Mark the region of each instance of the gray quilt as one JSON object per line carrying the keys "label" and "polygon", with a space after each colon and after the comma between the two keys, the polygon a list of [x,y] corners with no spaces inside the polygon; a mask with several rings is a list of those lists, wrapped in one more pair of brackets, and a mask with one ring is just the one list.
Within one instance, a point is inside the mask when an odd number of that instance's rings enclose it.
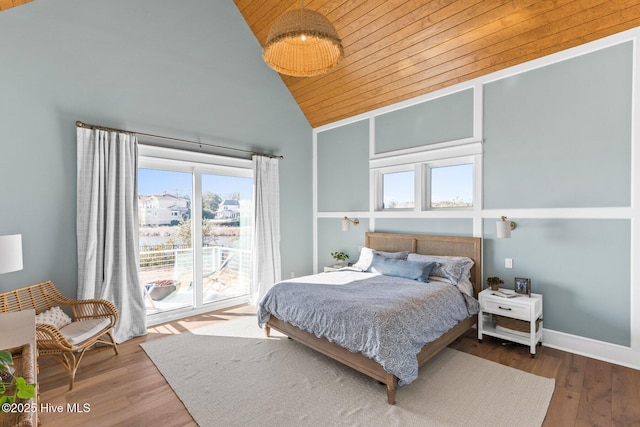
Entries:
{"label": "gray quilt", "polygon": [[424,345],[435,340],[462,320],[478,312],[479,305],[476,300],[460,292],[458,288],[448,283],[431,281],[424,283],[402,278],[352,271],[335,271],[283,281],[273,286],[258,305],[258,321],[261,327],[268,321],[271,315],[298,328],[327,339],[353,352],[359,352],[379,363],[386,371],[398,377],[401,385],[409,383],[417,378],[418,368],[416,356]]}

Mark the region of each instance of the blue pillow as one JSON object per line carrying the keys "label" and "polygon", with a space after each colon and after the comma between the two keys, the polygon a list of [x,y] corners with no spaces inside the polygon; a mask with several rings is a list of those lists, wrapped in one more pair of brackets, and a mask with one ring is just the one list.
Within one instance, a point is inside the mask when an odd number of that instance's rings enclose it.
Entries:
{"label": "blue pillow", "polygon": [[427,283],[431,271],[434,266],[433,262],[426,263],[415,261],[410,261],[399,259],[388,258],[374,254],[370,269],[373,272],[388,276],[401,277]]}

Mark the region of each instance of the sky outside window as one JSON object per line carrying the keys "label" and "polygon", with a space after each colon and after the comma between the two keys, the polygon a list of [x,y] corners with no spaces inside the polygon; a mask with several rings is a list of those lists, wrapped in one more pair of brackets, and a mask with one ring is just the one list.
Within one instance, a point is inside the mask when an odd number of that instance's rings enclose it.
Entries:
{"label": "sky outside window", "polygon": [[414,170],[406,171],[382,174],[383,196],[383,209],[411,209],[415,207],[414,174]]}
{"label": "sky outside window", "polygon": [[469,207],[473,207],[473,164],[464,164],[460,165],[431,168],[431,207],[440,208],[448,208]]}
{"label": "sky outside window", "polygon": [[[179,172],[140,168],[138,171],[138,195],[160,195],[166,193],[177,195],[190,197],[192,184],[192,174],[188,172]],[[211,191],[219,195],[223,198],[233,195],[239,195],[240,200],[251,200],[253,188],[253,179],[251,178],[220,175],[203,175],[203,192]]]}
{"label": "sky outside window", "polygon": [[192,183],[192,174],[188,172],[180,172],[161,170],[138,168],[138,195],[160,195],[166,193],[181,196],[185,196],[191,199]]}

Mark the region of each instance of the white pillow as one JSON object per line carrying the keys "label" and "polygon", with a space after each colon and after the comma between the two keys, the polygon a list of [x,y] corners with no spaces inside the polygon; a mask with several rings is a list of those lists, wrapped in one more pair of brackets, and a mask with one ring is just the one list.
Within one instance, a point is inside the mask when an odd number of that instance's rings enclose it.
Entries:
{"label": "white pillow", "polygon": [[[463,293],[471,297],[474,297],[474,291],[473,286],[469,278],[464,277],[454,285]],[[451,281],[448,279],[436,276],[429,276],[429,281],[442,282],[451,284]]]}
{"label": "white pillow", "polygon": [[456,285],[460,291],[466,294],[471,297],[474,297],[474,292],[473,285],[468,277],[464,277],[460,279]]}
{"label": "white pillow", "polygon": [[52,307],[51,309],[47,310],[36,315],[36,323],[41,324],[49,324],[54,326],[59,329],[63,328],[63,327],[72,323],[72,319],[59,307]]}
{"label": "white pillow", "polygon": [[474,264],[473,260],[467,257],[451,256],[440,256],[411,253],[409,254],[407,259],[410,261],[431,262],[438,263],[431,271],[431,275],[448,279],[453,285],[457,285],[458,282],[465,278],[470,278],[470,271]]}

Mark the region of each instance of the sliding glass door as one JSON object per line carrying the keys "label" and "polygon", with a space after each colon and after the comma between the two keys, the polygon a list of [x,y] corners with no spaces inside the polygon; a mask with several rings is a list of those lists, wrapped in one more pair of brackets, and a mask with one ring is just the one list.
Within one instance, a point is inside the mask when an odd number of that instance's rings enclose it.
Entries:
{"label": "sliding glass door", "polygon": [[139,169],[138,174],[139,266],[139,276],[143,289],[148,314],[185,307],[192,307],[194,303],[193,292],[193,245],[191,239],[191,204],[193,199],[192,182],[193,178],[191,173],[166,170]]}
{"label": "sliding glass door", "polygon": [[244,177],[202,174],[203,251],[202,278],[204,304],[249,294],[252,229],[252,178]]}
{"label": "sliding glass door", "polygon": [[252,234],[252,202],[253,182],[250,162],[238,167],[190,162],[181,160],[140,157],[138,175],[139,253],[140,257],[139,274],[150,324],[187,315],[195,311],[200,312],[248,301],[251,274],[250,269]]}

